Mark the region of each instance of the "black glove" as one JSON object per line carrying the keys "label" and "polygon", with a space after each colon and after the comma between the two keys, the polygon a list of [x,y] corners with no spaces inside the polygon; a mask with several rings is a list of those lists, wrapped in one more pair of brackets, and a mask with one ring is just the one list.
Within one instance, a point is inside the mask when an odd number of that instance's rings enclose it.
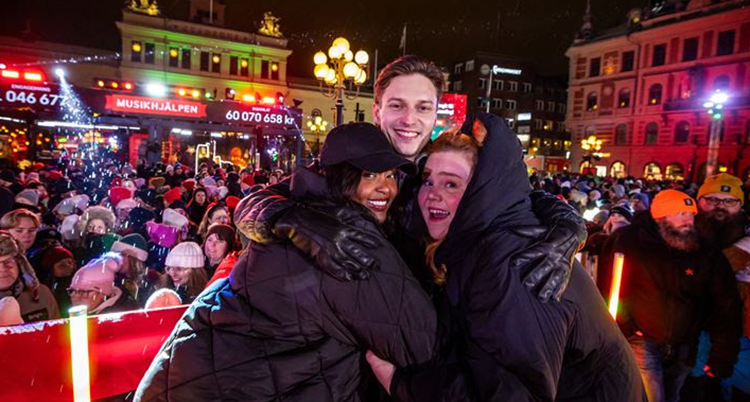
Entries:
{"label": "black glove", "polygon": [[275,236],[290,239],[296,247],[314,259],[318,267],[337,279],[343,281],[350,281],[354,279],[367,279],[370,269],[377,269],[377,260],[373,258],[367,249],[373,249],[379,247],[381,243],[377,237],[367,233],[363,230],[343,223],[328,215],[302,206],[298,206],[294,208],[289,208],[277,218],[272,230]]}
{"label": "black glove", "polygon": [[551,227],[541,226],[527,226],[516,228],[512,231],[521,236],[541,240],[528,248],[514,255],[510,262],[511,268],[520,269],[529,273],[523,277],[523,284],[530,290],[537,289],[537,294],[542,302],[546,302],[553,298],[558,301],[568,284],[572,268],[573,259],[577,251],[585,241],[586,237],[585,227],[582,231],[581,226],[573,222],[567,221],[560,221]]}

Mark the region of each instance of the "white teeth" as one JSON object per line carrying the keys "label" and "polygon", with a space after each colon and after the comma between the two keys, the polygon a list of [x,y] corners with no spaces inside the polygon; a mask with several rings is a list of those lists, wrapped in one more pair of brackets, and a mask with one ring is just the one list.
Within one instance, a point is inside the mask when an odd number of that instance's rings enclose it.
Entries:
{"label": "white teeth", "polygon": [[414,138],[418,136],[420,134],[417,132],[396,130],[399,135],[410,138]]}
{"label": "white teeth", "polygon": [[447,211],[442,210],[438,209],[428,209],[429,213],[433,215],[440,215],[445,216],[449,215],[449,212]]}
{"label": "white teeth", "polygon": [[379,207],[384,207],[387,205],[387,201],[383,200],[368,200],[368,203],[374,206]]}

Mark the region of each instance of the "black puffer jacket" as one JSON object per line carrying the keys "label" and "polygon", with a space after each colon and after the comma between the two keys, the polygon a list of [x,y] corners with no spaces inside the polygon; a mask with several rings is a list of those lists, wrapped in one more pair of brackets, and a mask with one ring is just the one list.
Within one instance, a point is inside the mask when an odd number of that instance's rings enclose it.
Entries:
{"label": "black puffer jacket", "polygon": [[474,175],[463,197],[447,236],[437,252],[436,262],[446,264],[448,275],[443,306],[439,308],[439,321],[453,320],[452,355],[446,358],[443,352],[432,366],[397,370],[390,389],[396,400],[438,401],[474,400],[483,401],[576,401],[637,402],[646,400],[637,366],[627,343],[606,310],[604,302],[593,283],[578,263],[574,266],[570,283],[560,302],[543,303],[525,289],[520,278],[524,273],[508,267],[511,254],[530,245],[530,241],[511,232],[515,226],[539,224],[532,212],[529,197],[530,187],[517,138],[499,117],[480,113],[479,118],[489,130]]}
{"label": "black puffer jacket", "polygon": [[[631,336],[638,332],[649,341],[658,344],[676,346],[684,344],[695,346],[701,330],[708,330],[712,346],[708,364],[720,376],[730,376],[739,348],[739,339],[741,335],[741,306],[735,279],[729,263],[720,251],[705,247],[695,252],[683,252],[668,246],[659,233],[657,224],[648,212],[637,214],[632,224],[616,231],[605,244],[604,251],[599,263],[600,272],[597,278],[598,285],[603,294],[610,294],[612,260],[614,252],[622,252],[625,256],[623,271],[618,322],[626,336]],[[694,357],[694,347],[690,357]]]}
{"label": "black puffer jacket", "polygon": [[[390,244],[385,239],[376,254],[380,269],[372,271],[369,279],[355,282],[340,282],[316,269],[305,255],[289,242],[264,245],[250,243],[238,261],[227,280],[219,281],[204,291],[185,314],[147,372],[138,389],[135,401],[360,401],[360,384],[364,361],[363,352],[370,349],[400,366],[422,363],[432,358],[436,328],[436,317],[431,302]],[[382,238],[379,228],[360,211],[328,205],[316,205],[322,210]]]}

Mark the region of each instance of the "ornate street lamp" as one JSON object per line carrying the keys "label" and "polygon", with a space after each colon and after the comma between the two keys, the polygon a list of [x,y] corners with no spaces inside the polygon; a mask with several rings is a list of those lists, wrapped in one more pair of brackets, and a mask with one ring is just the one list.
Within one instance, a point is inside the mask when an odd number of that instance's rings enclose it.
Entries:
{"label": "ornate street lamp", "polygon": [[711,122],[706,168],[706,178],[717,173],[718,158],[720,143],[720,134],[722,129],[724,104],[729,100],[728,94],[724,93],[720,90],[717,90],[703,106],[707,109],[708,114],[712,117]]}
{"label": "ornate street lamp", "polygon": [[[342,37],[335,39],[328,51],[328,56],[320,50],[314,56],[315,67],[313,72],[320,82],[321,91],[328,97],[336,100],[336,126],[343,124],[343,98],[354,99],[358,96],[359,87],[367,80],[367,65],[369,61],[369,55],[363,49],[353,53],[350,49],[349,41]],[[324,82],[327,87],[326,91],[322,90]]]}
{"label": "ornate street lamp", "polygon": [[594,160],[598,160],[601,156],[600,152],[602,147],[603,141],[598,139],[595,135],[591,135],[587,138],[583,139],[581,143],[581,147],[586,153],[583,158],[584,161],[588,163],[588,170],[592,169]]}

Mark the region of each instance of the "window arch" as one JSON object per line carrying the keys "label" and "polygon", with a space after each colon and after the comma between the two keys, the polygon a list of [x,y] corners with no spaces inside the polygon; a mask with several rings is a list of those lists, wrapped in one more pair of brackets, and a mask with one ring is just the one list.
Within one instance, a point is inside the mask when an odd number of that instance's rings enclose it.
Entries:
{"label": "window arch", "polygon": [[626,177],[626,167],[624,163],[620,161],[616,161],[611,165],[610,170],[610,175],[615,178],[622,178]]}
{"label": "window arch", "polygon": [[616,125],[615,145],[626,145],[627,143],[627,125],[623,123]]}
{"label": "window arch", "polygon": [[662,100],[662,90],[663,88],[661,84],[655,84],[650,87],[649,92],[649,102],[648,100],[649,105],[656,105],[661,104]]}
{"label": "window arch", "polygon": [[669,180],[673,180],[680,181],[684,180],[684,171],[682,165],[678,163],[669,163],[665,168],[665,179]]}
{"label": "window arch", "polygon": [[687,143],[689,139],[690,129],[690,124],[686,121],[680,121],[675,125],[674,142],[677,143]]}
{"label": "window arch", "polygon": [[649,145],[656,144],[658,139],[658,124],[655,122],[651,122],[646,125],[645,140],[645,144]]}
{"label": "window arch", "polygon": [[727,91],[730,89],[730,78],[726,75],[722,75],[718,77],[713,81],[713,90],[716,91],[716,90]]}
{"label": "window arch", "polygon": [[623,88],[619,91],[618,96],[618,107],[621,108],[625,108],[630,106],[631,93],[630,88]]}
{"label": "window arch", "polygon": [[598,97],[596,92],[592,92],[588,94],[587,98],[586,107],[587,111],[596,111],[598,108]]}
{"label": "window arch", "polygon": [[660,166],[656,162],[652,162],[644,165],[644,177],[650,180],[662,180],[662,175]]}

